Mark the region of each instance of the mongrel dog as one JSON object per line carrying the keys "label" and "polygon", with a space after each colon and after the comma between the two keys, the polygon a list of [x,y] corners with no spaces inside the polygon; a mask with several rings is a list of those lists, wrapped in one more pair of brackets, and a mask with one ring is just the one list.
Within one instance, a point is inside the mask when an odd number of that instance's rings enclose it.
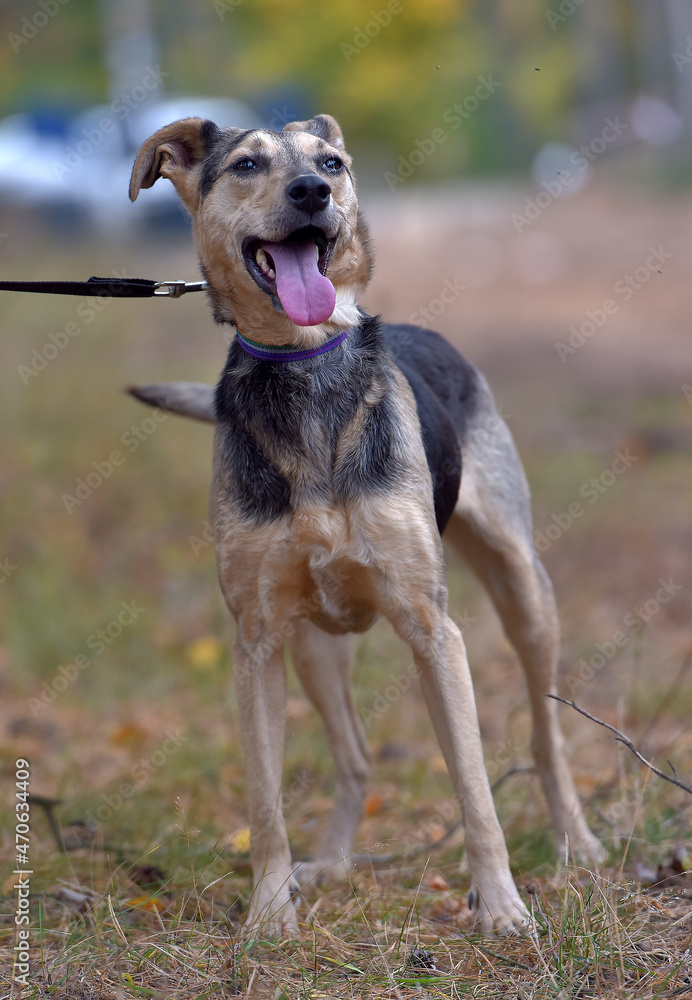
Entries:
{"label": "mongrel dog", "polygon": [[[551,584],[533,549],[528,489],[514,445],[482,376],[437,334],[413,326],[383,324],[359,310],[358,300],[370,277],[372,257],[341,132],[334,118],[323,115],[276,130],[223,128],[201,119],[180,120],[160,130],[142,146],[133,168],[130,197],[164,176],[172,181],[193,220],[194,235],[215,318],[236,328],[218,388],[195,383],[162,384],[132,390],[139,398],[168,410],[216,423],[210,507],[221,588],[237,624],[233,660],[247,777],[254,889],[247,921],[274,933],[296,929],[295,890],[324,871],[346,867],[363,807],[368,761],[367,747],[350,692],[351,634],[364,631],[382,614],[412,649],[426,701],[465,821],[465,842],[479,929],[509,932],[525,924],[528,913],[515,887],[488,783],[469,669],[461,634],[450,618],[440,532],[461,552],[486,586],[526,673],[534,722],[533,750],[559,844],[584,859],[599,860],[604,851],[587,827],[567,764],[554,703],[545,695],[554,689],[559,629]],[[285,721],[285,640],[306,694],[324,719],[336,771],[335,801],[327,828],[311,863],[293,863],[282,811],[281,784]]]}

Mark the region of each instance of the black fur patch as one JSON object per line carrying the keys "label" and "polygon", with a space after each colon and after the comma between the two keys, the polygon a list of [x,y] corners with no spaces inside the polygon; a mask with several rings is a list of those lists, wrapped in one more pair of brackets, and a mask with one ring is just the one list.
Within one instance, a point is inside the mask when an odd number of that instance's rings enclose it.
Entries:
{"label": "black fur patch", "polygon": [[334,138],[332,126],[328,119],[323,115],[317,115],[314,119],[310,120],[308,131],[312,134],[317,136],[328,143],[332,143]]}
{"label": "black fur patch", "polygon": [[[382,344],[377,321],[368,317],[339,348],[307,361],[277,364],[250,358],[235,341],[231,344],[226,365],[216,392],[216,409],[229,470],[230,489],[243,514],[258,523],[278,517],[310,502],[341,503],[359,493],[388,489],[403,469],[392,453],[392,437],[397,434],[389,398],[371,409],[355,448],[345,456],[337,457],[339,438],[353,418],[374,379],[392,383],[387,354]],[[298,471],[296,480],[289,483],[278,468],[284,461]]]}
{"label": "black fur patch", "polygon": [[433,483],[435,511],[438,527],[441,533],[449,521],[458,497],[462,467],[459,443],[465,439],[468,421],[475,409],[478,380],[475,370],[458,351],[442,337],[433,331],[406,324],[383,324],[382,330],[396,362],[411,386],[416,402],[425,452]]}
{"label": "black fur patch", "polygon": [[259,130],[228,129],[219,131],[219,136],[214,147],[210,152],[203,165],[200,178],[200,189],[201,201],[207,196],[223,171],[223,164],[231,152],[250,135]]}
{"label": "black fur patch", "polygon": [[[450,517],[458,494],[461,465],[457,434],[463,431],[476,384],[472,367],[438,335],[414,327],[382,326],[377,319],[367,317],[340,347],[308,361],[280,364],[252,359],[234,340],[216,394],[216,409],[228,470],[228,490],[244,516],[256,523],[273,520],[310,502],[341,503],[363,494],[386,493],[406,474],[406,445],[396,421],[395,388],[391,368],[393,358],[407,378],[415,396],[427,460],[432,475],[437,523],[441,532]],[[341,436],[352,420],[361,420],[356,444],[346,453],[339,447]],[[364,400],[376,386],[385,387],[378,402],[364,409]],[[279,469],[284,463],[296,473],[290,483]]]}
{"label": "black fur patch", "polygon": [[203,122],[200,128],[200,138],[205,155],[209,154],[214,146],[222,136],[222,130],[212,121],[206,118]]}

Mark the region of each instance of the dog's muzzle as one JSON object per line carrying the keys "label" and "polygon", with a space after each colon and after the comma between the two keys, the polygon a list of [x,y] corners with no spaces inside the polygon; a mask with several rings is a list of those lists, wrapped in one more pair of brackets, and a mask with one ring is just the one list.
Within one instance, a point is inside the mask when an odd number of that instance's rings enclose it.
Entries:
{"label": "dog's muzzle", "polygon": [[[314,225],[297,228],[284,240],[272,241],[255,238],[247,238],[243,244],[243,254],[248,271],[260,288],[278,299],[284,312],[298,326],[314,326],[328,321],[334,311],[337,293],[325,273],[337,238],[328,239],[323,230]],[[317,191],[308,196],[314,199],[322,197]]]}
{"label": "dog's muzzle", "polygon": [[324,179],[315,174],[306,174],[293,179],[285,190],[286,197],[293,208],[306,212],[310,217],[327,208],[331,194],[331,187]]}

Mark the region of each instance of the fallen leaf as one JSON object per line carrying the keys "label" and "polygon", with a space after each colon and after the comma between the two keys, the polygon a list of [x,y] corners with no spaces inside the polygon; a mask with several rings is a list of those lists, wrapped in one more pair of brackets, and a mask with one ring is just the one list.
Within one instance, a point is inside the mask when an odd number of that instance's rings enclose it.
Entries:
{"label": "fallen leaf", "polygon": [[594,792],[601,782],[601,780],[598,774],[590,774],[582,772],[577,775],[575,780],[577,784],[579,792],[585,796]]}
{"label": "fallen leaf", "polygon": [[372,816],[376,815],[381,811],[384,804],[384,798],[380,793],[374,792],[366,795],[364,810],[366,816]]}
{"label": "fallen leaf", "polygon": [[451,887],[440,873],[433,871],[428,871],[425,876],[423,882],[426,888],[436,891],[448,891]]}
{"label": "fallen leaf", "polygon": [[149,734],[139,725],[132,722],[128,722],[117,727],[111,735],[110,742],[116,746],[133,745],[137,746],[143,743]]}
{"label": "fallen leaf", "polygon": [[474,925],[476,916],[474,912],[468,906],[466,898],[459,895],[450,895],[440,899],[427,911],[427,915],[431,920],[469,929]]}
{"label": "fallen leaf", "polygon": [[142,910],[148,912],[163,912],[167,907],[167,903],[159,897],[153,896],[142,895],[124,901],[124,905],[131,909]]}
{"label": "fallen leaf", "polygon": [[250,848],[251,836],[249,827],[244,827],[232,836],[228,844],[229,849],[239,853],[247,853]]}
{"label": "fallen leaf", "polygon": [[213,636],[206,636],[195,640],[186,647],[185,654],[186,658],[192,667],[197,670],[209,670],[216,666],[219,662],[223,653],[224,648],[221,642]]}
{"label": "fallen leaf", "polygon": [[447,832],[445,827],[438,823],[431,823],[424,828],[418,835],[422,843],[435,843],[441,839],[445,834]]}
{"label": "fallen leaf", "polygon": [[635,904],[636,908],[656,911],[663,916],[672,918],[676,916],[676,913],[668,907],[667,907],[651,896],[646,897],[635,900]]}

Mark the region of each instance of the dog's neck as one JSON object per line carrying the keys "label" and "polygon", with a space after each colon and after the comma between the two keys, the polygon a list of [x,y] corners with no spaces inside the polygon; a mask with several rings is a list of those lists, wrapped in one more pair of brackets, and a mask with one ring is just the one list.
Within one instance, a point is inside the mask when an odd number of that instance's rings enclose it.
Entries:
{"label": "dog's neck", "polygon": [[296,348],[311,349],[318,347],[338,334],[360,323],[361,314],[356,298],[356,290],[352,288],[337,288],[335,308],[328,322],[315,326],[300,326],[293,323],[286,315],[275,308],[270,301],[249,304],[230,289],[226,292],[219,287],[220,282],[211,280],[205,270],[205,276],[209,282],[209,294],[215,321],[222,324],[228,323],[251,341],[269,347],[291,346]]}
{"label": "dog's neck", "polygon": [[236,328],[236,336],[242,350],[257,360],[274,362],[280,364],[308,360],[326,353],[340,345],[348,337],[350,330],[342,331],[331,337],[318,346],[308,348],[295,344],[278,346],[274,345],[269,346],[253,341],[246,337]]}

